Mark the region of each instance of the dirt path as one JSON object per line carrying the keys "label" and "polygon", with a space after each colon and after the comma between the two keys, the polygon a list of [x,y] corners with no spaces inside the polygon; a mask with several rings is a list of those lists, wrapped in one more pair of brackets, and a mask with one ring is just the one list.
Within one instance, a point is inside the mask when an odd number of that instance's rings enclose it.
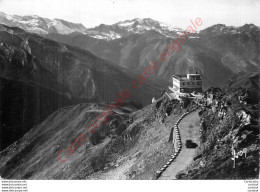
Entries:
{"label": "dirt path", "polygon": [[197,148],[186,148],[185,144],[187,140],[191,140],[199,145],[199,139],[198,141],[199,135],[199,121],[198,110],[189,114],[185,117],[183,119],[179,124],[180,135],[181,137],[182,147],[181,151],[174,162],[166,169],[160,177],[159,179],[162,180],[167,180],[176,179],[176,174],[180,171],[186,168],[192,161],[195,155]]}

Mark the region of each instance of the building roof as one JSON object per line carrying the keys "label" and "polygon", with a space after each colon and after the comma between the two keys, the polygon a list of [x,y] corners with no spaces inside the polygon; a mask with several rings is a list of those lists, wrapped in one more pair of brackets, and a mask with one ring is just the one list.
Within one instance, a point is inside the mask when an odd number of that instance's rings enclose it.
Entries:
{"label": "building roof", "polygon": [[188,78],[187,77],[187,75],[173,75],[171,76],[179,80],[182,79]]}
{"label": "building roof", "polygon": [[172,75],[173,78],[180,80],[186,80],[190,78],[188,78],[190,75],[195,76],[200,76],[200,74],[187,74],[185,75]]}

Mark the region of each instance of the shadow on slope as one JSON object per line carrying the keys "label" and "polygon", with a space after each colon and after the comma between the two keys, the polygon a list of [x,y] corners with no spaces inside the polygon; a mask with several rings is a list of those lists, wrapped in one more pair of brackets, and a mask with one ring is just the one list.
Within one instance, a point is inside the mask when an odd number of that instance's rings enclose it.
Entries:
{"label": "shadow on slope", "polygon": [[[136,108],[131,104],[126,104],[117,109],[111,117],[107,125],[105,123],[92,134],[88,132],[88,127],[94,120],[99,115],[106,109],[107,105],[95,104],[81,104],[57,110],[40,124],[34,127],[19,140],[0,153],[0,173],[3,178],[22,179],[152,179],[155,172],[158,169],[165,163],[173,152],[173,147],[172,143],[167,143],[172,126],[177,119],[181,111],[178,103],[171,103],[173,109],[169,117],[164,116],[170,101],[164,100],[145,107],[135,112]],[[63,149],[67,154],[66,149],[81,133],[85,133],[87,137],[87,141],[77,148],[72,155],[68,155],[66,162],[60,162],[57,157],[57,153]],[[162,117],[164,119],[162,124],[158,123]]]}
{"label": "shadow on slope", "polygon": [[32,127],[37,124],[44,120],[48,115],[56,110],[61,107],[74,104],[78,102],[77,99],[69,97],[68,95],[62,94],[55,91],[30,82],[10,80],[6,79],[0,77],[0,151],[19,139]]}

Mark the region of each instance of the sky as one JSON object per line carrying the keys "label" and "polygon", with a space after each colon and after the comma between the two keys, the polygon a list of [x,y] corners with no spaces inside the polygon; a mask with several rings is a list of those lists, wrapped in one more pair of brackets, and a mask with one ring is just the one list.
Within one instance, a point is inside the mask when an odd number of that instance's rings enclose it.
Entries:
{"label": "sky", "polygon": [[185,29],[190,25],[191,20],[194,20],[199,17],[203,22],[201,29],[217,24],[224,24],[228,26],[241,26],[247,23],[252,23],[260,27],[260,0],[0,0],[0,11],[1,11],[7,14],[26,15],[37,15],[43,17],[52,19],[57,18],[76,23],[81,23],[88,28],[97,26],[101,24],[113,24],[117,22],[137,18],[150,18],[158,21],[167,23],[173,26]]}

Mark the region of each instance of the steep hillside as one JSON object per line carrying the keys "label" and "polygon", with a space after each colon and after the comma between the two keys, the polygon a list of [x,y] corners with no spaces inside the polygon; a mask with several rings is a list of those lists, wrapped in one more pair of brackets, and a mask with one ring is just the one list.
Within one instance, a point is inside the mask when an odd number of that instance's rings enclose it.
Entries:
{"label": "steep hillside", "polygon": [[[74,104],[80,102],[79,98],[72,95],[68,88],[57,81],[57,77],[56,77],[42,65],[45,62],[40,62],[36,57],[31,54],[32,52],[27,39],[22,39],[19,35],[26,32],[19,29],[11,29],[0,25],[0,134],[0,150],[1,150],[19,139],[31,128],[43,120],[51,113],[61,107]],[[14,34],[16,31],[17,35]]]}
{"label": "steep hillside", "polygon": [[31,82],[22,81],[10,80],[0,77],[0,151],[19,139],[31,128],[35,125],[41,122],[50,114],[59,108],[67,105],[71,105],[80,102],[74,98],[70,98],[66,95],[59,93],[55,91],[38,85]]}
{"label": "steep hillside", "polygon": [[[18,28],[12,28],[1,25],[0,38],[0,48],[3,53],[1,56],[2,61],[1,64],[1,76],[7,78],[23,80],[30,80],[46,87],[83,99],[110,102],[114,101],[117,96],[119,91],[131,88],[133,80],[137,79],[138,75],[131,76],[131,75],[124,72],[117,66],[98,58],[91,53],[80,49],[52,41],[46,39],[36,35],[30,34]],[[149,103],[147,99],[151,99],[153,95],[156,95],[158,89],[148,79],[139,91],[133,90],[133,96],[130,100],[145,104]]]}
{"label": "steep hillside", "polygon": [[159,84],[155,86],[149,79],[137,90],[132,87],[132,82],[139,76],[124,73],[120,68],[104,60],[98,58],[91,53],[80,49],[52,41],[36,35],[28,33],[18,28],[11,28],[0,24],[0,54],[1,100],[0,116],[1,138],[0,150],[4,148],[18,139],[31,128],[45,118],[52,112],[60,107],[83,102],[114,102],[118,95],[127,89],[131,89],[131,96],[127,102],[133,101],[136,103],[145,105],[151,102],[152,96],[158,96],[161,88]]}
{"label": "steep hillside", "polygon": [[[255,179],[259,178],[259,96],[259,74],[253,75],[251,73],[251,77],[258,81],[258,84],[253,84],[249,87],[245,88],[232,88],[231,84],[227,86],[224,90],[212,88],[205,93],[205,95],[208,99],[205,109],[200,112],[201,118],[201,131],[199,151],[191,164],[184,170],[180,172],[177,177],[179,179]],[[252,81],[244,76],[235,78],[241,82],[247,82]]]}
{"label": "steep hillside", "polygon": [[[174,151],[174,147],[170,139],[172,128],[181,114],[185,112],[177,101],[169,101],[165,96],[155,102],[139,110],[131,103],[126,103],[115,109],[113,114],[107,117],[101,126],[97,118],[107,110],[107,105],[88,103],[84,103],[60,109],[55,112],[41,123],[34,127],[19,140],[4,150],[0,152],[0,174],[2,178],[25,179],[153,179],[155,172],[167,162]],[[218,88],[211,88],[204,93],[203,108],[199,114],[201,118],[200,123],[201,134],[198,139],[200,143],[197,154],[190,165],[185,169],[177,174],[177,179],[249,179],[258,178],[259,170],[258,164],[259,158],[259,87],[253,84],[248,88],[233,88],[229,85],[225,90]],[[98,128],[93,132],[93,126],[89,131],[89,126],[97,123]],[[256,73],[249,77],[258,77]],[[235,151],[235,163],[232,159]],[[192,102],[187,109],[193,106]],[[249,80],[243,77],[244,81]]]}
{"label": "steep hillside", "polygon": [[[107,106],[98,104],[81,104],[61,109],[55,112],[41,123],[33,128],[22,138],[0,153],[0,174],[2,178],[25,179],[152,179],[156,170],[161,167],[173,152],[173,147],[172,143],[168,141],[172,126],[182,111],[178,103],[168,101],[164,99],[137,111],[132,104],[126,104],[116,109],[114,114],[108,118],[111,120],[105,122],[93,133],[88,132],[88,126],[94,123],[95,118],[99,115],[104,112]],[[79,139],[80,134],[86,134],[80,143],[75,143],[75,138]],[[66,147],[73,146],[73,142],[75,147],[73,151],[67,150],[71,155],[67,154]],[[171,116],[165,117],[165,110],[173,107],[173,110],[168,111]],[[57,155],[60,150],[64,150],[59,156],[63,162],[59,161]]]}
{"label": "steep hillside", "polygon": [[236,75],[231,77],[229,81],[227,83],[225,87],[225,89],[232,88],[247,88],[249,90],[256,91],[254,90],[259,90],[259,72],[247,73],[241,72]]}
{"label": "steep hillside", "polygon": [[259,56],[260,50],[260,28],[252,24],[247,24],[238,28],[232,27],[227,27],[225,26],[220,29],[213,32],[207,32],[217,26],[211,26],[213,27],[200,31],[200,38],[202,39],[201,43],[207,48],[216,52],[220,56],[220,60],[223,65],[234,73],[237,73],[242,71],[247,72],[252,72],[259,71],[260,55]]}

